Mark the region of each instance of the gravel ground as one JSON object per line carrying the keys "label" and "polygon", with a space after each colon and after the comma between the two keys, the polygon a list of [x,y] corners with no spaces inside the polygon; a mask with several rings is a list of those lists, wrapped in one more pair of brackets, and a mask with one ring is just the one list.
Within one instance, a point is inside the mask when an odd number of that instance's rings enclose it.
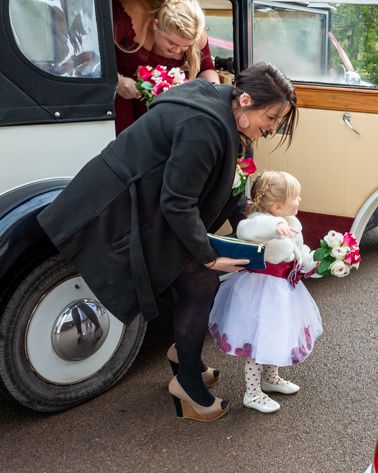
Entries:
{"label": "gravel ground", "polygon": [[363,261],[359,271],[344,279],[327,278],[305,282],[321,310],[325,332],[318,341],[312,356],[302,365],[282,370],[282,374],[300,385],[301,391],[293,396],[273,395],[281,404],[281,410],[274,414],[265,415],[243,407],[243,362],[219,353],[208,337],[203,355],[209,364],[222,370],[222,380],[214,392],[232,402],[232,412],[216,422],[208,423],[180,420],[175,417],[173,404],[166,388],[171,374],[164,354],[172,340],[170,314],[150,323],[142,350],[126,378],[105,394],[83,405],[58,415],[44,416],[4,402],[0,406],[0,473],[106,473],[194,472],[209,473],[249,472],[254,473],[363,473],[372,458],[377,432],[377,307],[378,231],[372,231],[361,242]]}

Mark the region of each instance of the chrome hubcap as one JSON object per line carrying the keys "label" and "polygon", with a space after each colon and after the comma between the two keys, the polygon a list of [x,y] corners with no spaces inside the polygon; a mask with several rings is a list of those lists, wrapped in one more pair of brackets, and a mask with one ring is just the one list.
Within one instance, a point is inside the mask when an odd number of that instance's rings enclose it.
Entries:
{"label": "chrome hubcap", "polygon": [[71,361],[83,360],[94,354],[103,344],[107,337],[110,325],[109,317],[105,308],[97,300],[85,298],[73,302],[66,306],[60,313],[55,321],[52,332],[52,345],[58,356],[66,360]]}

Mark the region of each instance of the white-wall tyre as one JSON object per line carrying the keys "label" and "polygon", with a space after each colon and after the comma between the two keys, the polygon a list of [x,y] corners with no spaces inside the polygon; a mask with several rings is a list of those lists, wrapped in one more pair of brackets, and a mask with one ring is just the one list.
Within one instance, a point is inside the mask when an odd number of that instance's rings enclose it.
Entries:
{"label": "white-wall tyre", "polygon": [[[144,337],[147,324],[140,314],[126,327],[102,306],[72,266],[57,255],[47,259],[32,271],[26,275],[10,299],[1,317],[0,324],[0,386],[13,398],[26,407],[41,412],[58,412],[72,407],[100,394],[117,382],[128,370],[138,353]],[[84,327],[80,340],[69,309],[82,300],[93,307],[100,321],[101,330],[94,339],[91,321],[80,322]],[[87,333],[85,326],[89,326]]]}
{"label": "white-wall tyre", "polygon": [[378,190],[377,190],[371,194],[358,211],[351,229],[351,233],[355,235],[358,240],[360,240],[365,232],[369,230],[373,229],[378,220],[377,214],[378,208]]}

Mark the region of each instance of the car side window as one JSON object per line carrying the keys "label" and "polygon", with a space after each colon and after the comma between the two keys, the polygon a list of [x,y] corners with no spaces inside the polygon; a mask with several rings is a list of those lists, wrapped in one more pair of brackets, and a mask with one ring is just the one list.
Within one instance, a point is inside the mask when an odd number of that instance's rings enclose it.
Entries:
{"label": "car side window", "polygon": [[232,71],[234,67],[234,55],[233,30],[232,3],[228,0],[219,0],[215,1],[209,0],[201,0],[200,3],[206,15],[206,30],[208,37],[210,50],[220,77],[221,82],[226,82],[231,83],[233,79],[233,75],[228,71]]}
{"label": "car side window", "polygon": [[268,61],[280,67],[292,80],[320,84],[369,88],[378,88],[378,0],[354,0],[342,1],[337,2],[327,1],[308,2],[308,6],[290,2],[253,1],[253,25],[251,29],[253,48],[251,62]]}
{"label": "car side window", "polygon": [[9,0],[9,11],[12,29],[15,41],[22,54],[33,64],[44,71],[57,76],[83,78],[96,78],[101,77],[101,66],[94,0]]}

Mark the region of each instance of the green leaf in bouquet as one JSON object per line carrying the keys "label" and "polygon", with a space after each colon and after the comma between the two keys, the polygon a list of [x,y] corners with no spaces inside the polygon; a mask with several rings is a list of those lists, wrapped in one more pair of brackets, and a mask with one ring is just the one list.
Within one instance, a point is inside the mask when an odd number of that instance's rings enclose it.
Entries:
{"label": "green leaf in bouquet", "polygon": [[136,81],[136,88],[143,93],[147,92],[148,93],[152,90],[154,86],[150,82],[146,81],[145,81],[140,80]]}
{"label": "green leaf in bouquet", "polygon": [[326,258],[322,261],[321,262],[316,271],[319,275],[325,275],[330,273],[330,269],[329,271],[330,266],[334,261],[336,259],[329,257],[327,258]]}
{"label": "green leaf in bouquet", "polygon": [[141,83],[141,87],[146,90],[152,90],[154,86],[153,84],[147,81],[145,81]]}
{"label": "green leaf in bouquet", "polygon": [[321,239],[323,240],[320,240],[320,244],[321,248],[330,249],[329,245],[327,244],[325,240]]}
{"label": "green leaf in bouquet", "polygon": [[325,258],[329,256],[331,252],[331,250],[328,246],[327,248],[321,247],[323,248],[317,248],[319,249],[315,250],[313,258],[316,261],[321,261]]}
{"label": "green leaf in bouquet", "polygon": [[243,192],[245,188],[245,184],[242,182],[238,187],[233,189],[232,191],[232,195],[235,196],[236,196]]}

